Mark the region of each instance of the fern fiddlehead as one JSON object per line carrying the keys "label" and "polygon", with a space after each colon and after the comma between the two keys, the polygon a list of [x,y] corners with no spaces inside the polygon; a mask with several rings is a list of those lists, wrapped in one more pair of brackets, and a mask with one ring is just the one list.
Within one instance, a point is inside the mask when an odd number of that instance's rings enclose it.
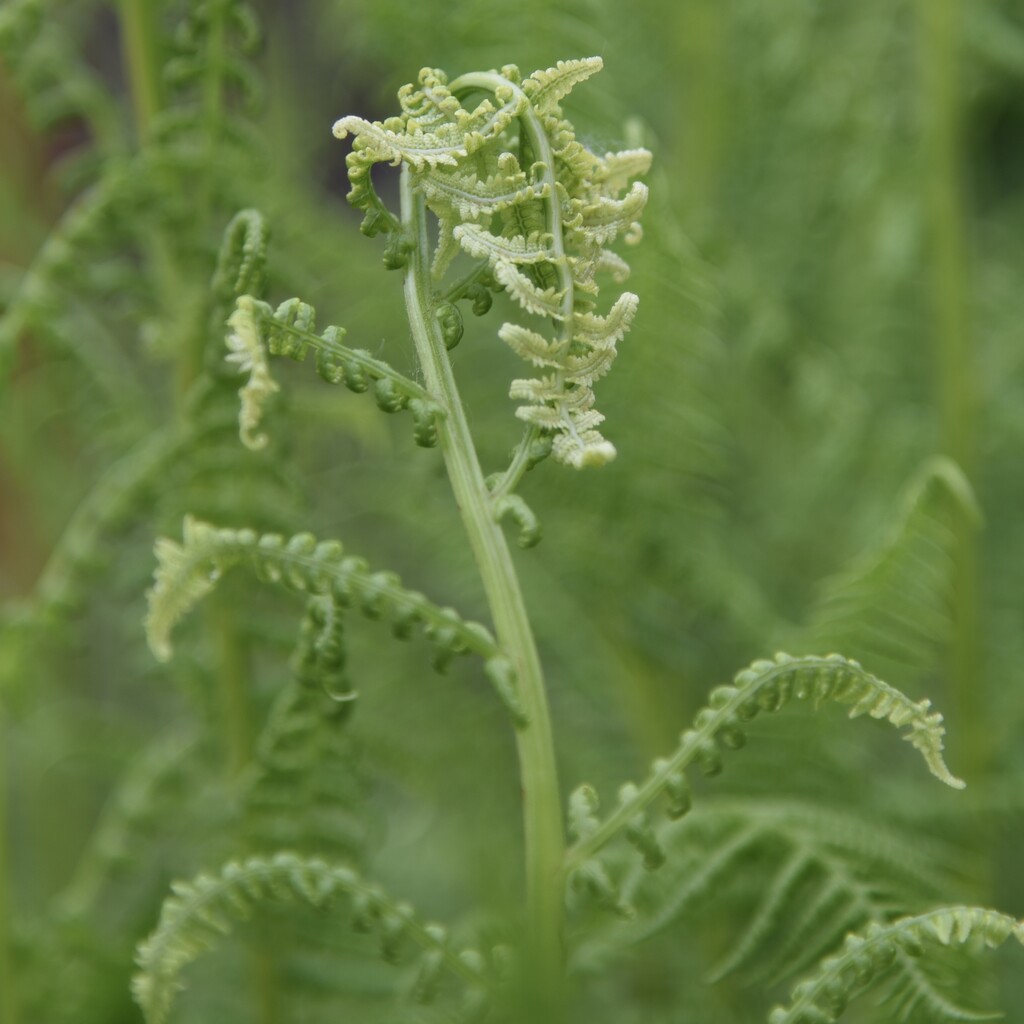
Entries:
{"label": "fern fiddlehead", "polygon": [[[551,436],[553,457],[576,468],[602,464],[614,457],[614,448],[596,429],[604,417],[594,407],[593,383],[607,372],[637,309],[638,297],[625,291],[604,317],[596,313],[598,271],[610,270],[615,280],[623,281],[629,267],[607,248],[618,234],[633,242],[639,238],[638,221],[646,201],[647,189],[638,182],[620,199],[630,180],[648,169],[651,155],[642,149],[596,156],[577,141],[571,125],[562,118],[560,103],[573,87],[601,69],[600,58],[566,61],[523,80],[516,68],[461,76],[450,84],[440,71],[423,70],[417,88],[408,85],[399,93],[403,114],[379,124],[348,116],[335,123],[335,135],[357,137],[348,162],[353,186],[349,200],[365,210],[371,231],[387,226],[393,234],[401,229],[378,214],[379,203],[369,178],[370,167],[379,162],[405,163],[412,186],[439,221],[440,240],[430,263],[432,280],[439,281],[460,249],[488,269],[487,280],[507,292],[526,314],[555,321],[556,337],[551,339],[522,324],[505,323],[498,336],[530,365],[548,372],[541,378],[513,380],[509,396],[522,401],[516,416]],[[467,110],[459,99],[480,92],[494,96]],[[518,144],[507,135],[518,128]]]}
{"label": "fern fiddlehead", "polygon": [[314,329],[315,313],[311,306],[296,299],[287,300],[276,309],[247,295],[241,295],[228,322],[231,331],[226,338],[230,353],[228,357],[249,378],[241,390],[240,431],[243,443],[256,450],[266,444],[267,436],[256,432],[264,405],[279,387],[270,375],[266,355],[286,356],[296,361],[303,361],[310,348],[316,352],[316,371],[328,383],[342,383],[353,392],[363,392],[372,387],[377,407],[386,412],[410,411],[414,421],[414,438],[421,447],[433,447],[437,441],[436,420],[444,414],[439,405],[423,388],[365,350],[349,348],[341,343],[345,330],[332,326],[318,334]]}

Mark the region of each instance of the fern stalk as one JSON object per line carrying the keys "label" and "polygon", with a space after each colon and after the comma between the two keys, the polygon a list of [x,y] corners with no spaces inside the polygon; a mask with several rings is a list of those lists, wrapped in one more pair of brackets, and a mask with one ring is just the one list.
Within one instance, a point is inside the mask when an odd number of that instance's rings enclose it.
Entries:
{"label": "fern stalk", "polygon": [[[963,179],[961,163],[960,58],[963,13],[960,0],[918,0],[921,41],[921,85],[923,112],[922,161],[928,172],[925,199],[930,236],[929,289],[935,350],[940,424],[943,448],[973,482],[975,464],[976,374],[971,351]],[[953,702],[963,740],[959,756],[969,777],[981,776],[986,758],[986,744],[981,709],[981,647],[979,636],[977,557],[972,527],[961,519],[956,526],[955,575],[950,677]]]}
{"label": "fern stalk", "polygon": [[499,643],[516,668],[521,703],[530,725],[516,731],[524,806],[528,962],[524,965],[540,999],[550,1008],[558,1008],[562,986],[562,894],[560,866],[565,846],[551,725],[540,661],[508,544],[493,515],[491,501],[439,325],[434,313],[438,301],[432,289],[430,244],[424,198],[413,189],[408,168],[402,168],[401,203],[403,228],[414,243],[405,280],[405,300],[414,342],[428,389],[447,411],[439,431],[439,441],[451,485],[486,594]]}
{"label": "fern stalk", "polygon": [[228,774],[230,778],[236,778],[251,761],[254,748],[254,733],[248,693],[249,679],[247,650],[239,635],[234,612],[229,600],[221,597],[212,606],[208,618],[213,642],[216,652],[216,661]]}
{"label": "fern stalk", "polygon": [[7,793],[6,753],[7,747],[5,735],[6,723],[0,707],[0,1024],[17,1024],[18,1018],[15,988],[15,976],[12,960],[12,942],[11,929],[12,909],[10,897],[10,866],[8,862]]}
{"label": "fern stalk", "polygon": [[159,7],[148,0],[120,0],[121,41],[122,51],[128,74],[137,135],[140,143],[147,137],[152,123],[162,105],[160,73],[163,63],[158,54],[158,37],[156,31],[156,14]]}

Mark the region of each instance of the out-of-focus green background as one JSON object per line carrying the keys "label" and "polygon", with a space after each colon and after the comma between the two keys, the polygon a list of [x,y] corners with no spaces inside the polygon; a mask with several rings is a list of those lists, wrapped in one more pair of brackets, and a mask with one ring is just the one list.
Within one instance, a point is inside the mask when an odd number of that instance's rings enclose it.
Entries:
{"label": "out-of-focus green background", "polygon": [[[111,530],[67,542],[67,524],[122,455],[181,413],[176,339],[194,336],[220,232],[239,205],[258,205],[271,222],[271,298],[300,294],[359,345],[414,373],[398,275],[381,269],[381,242],[362,237],[345,202],[344,145],[330,136],[331,121],[345,113],[387,117],[397,88],[427,64],[455,73],[516,63],[526,73],[566,57],[602,55],[606,69],[565,103],[582,139],[596,150],[645,145],[655,153],[643,243],[628,254],[641,311],[600,394],[618,460],[585,474],[544,463],[521,489],[545,526],[543,545],[517,557],[551,685],[563,789],[588,779],[608,793],[670,747],[710,686],[777,648],[823,653],[835,647],[947,714],[951,764],[970,784],[963,797],[934,791],[892,737],[826,720],[767,726],[706,795],[773,792],[849,807],[945,846],[946,896],[1024,913],[1019,873],[1024,717],[1024,11],[1020,0],[735,0],[494,2],[256,3],[263,42],[222,90],[224,124],[237,119],[241,144],[225,129],[191,136],[189,161],[132,161],[147,133],[125,31],[132,3],[5,1],[0,9],[0,410],[0,597],[8,602],[0,654],[8,893],[14,963],[26,1020],[137,1020],[126,992],[133,944],[151,928],[166,882],[235,853],[236,807],[218,835],[218,804],[231,784],[205,774],[218,764],[215,625],[199,616],[182,630],[184,666],[156,666],[141,630],[154,536],[179,531],[182,514],[327,535],[475,619],[487,614],[436,454],[413,449],[407,423],[382,417],[369,401],[317,381],[308,367],[281,367],[283,397],[272,424],[273,481],[225,444],[132,496]],[[377,874],[435,915],[516,907],[519,827],[513,746],[499,709],[468,664],[434,678],[423,648],[390,645],[385,629],[353,623],[350,666],[360,697],[352,725],[360,846]],[[497,470],[519,435],[507,382],[520,371],[495,336],[505,303],[471,324],[454,356],[486,467]],[[721,985],[687,994],[635,970],[601,1005],[620,1021],[761,1019],[779,990]],[[285,668],[299,608],[264,598],[245,580],[223,600],[241,627],[258,723]],[[120,838],[102,839],[140,756],[157,740],[205,749],[184,793],[143,794]],[[160,114],[191,86],[175,69],[175,25],[201,4],[149,3]],[[70,212],[117,168],[142,182],[79,248],[62,234]],[[703,971],[743,921],[712,911],[657,962]],[[79,1017],[40,978],[53,955],[71,963]],[[933,455],[951,459],[972,485],[982,515],[930,468]],[[1024,1011],[1024,992],[1009,972],[986,983],[1011,1016]],[[925,538],[893,569],[893,547],[918,531]],[[193,1020],[217,1020],[218,1003],[195,1004]]]}

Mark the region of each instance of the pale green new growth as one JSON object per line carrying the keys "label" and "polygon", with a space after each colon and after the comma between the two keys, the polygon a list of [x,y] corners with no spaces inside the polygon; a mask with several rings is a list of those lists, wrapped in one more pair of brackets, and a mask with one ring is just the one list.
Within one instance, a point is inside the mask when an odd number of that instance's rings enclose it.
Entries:
{"label": "pale green new growth", "polygon": [[[607,372],[637,309],[638,297],[624,292],[606,317],[596,314],[599,272],[610,270],[616,282],[623,280],[629,268],[606,248],[621,234],[630,243],[641,237],[638,222],[647,198],[646,186],[629,180],[648,170],[651,155],[642,149],[597,155],[579,143],[559,104],[572,88],[601,69],[602,62],[596,58],[561,62],[522,81],[517,68],[463,76],[450,84],[441,72],[424,68],[417,89],[409,85],[399,92],[403,114],[374,124],[352,116],[336,122],[335,135],[357,137],[349,162],[352,202],[367,211],[363,229],[370,233],[393,226],[383,214],[369,177],[373,163],[407,163],[413,174],[413,185],[439,220],[439,242],[432,273],[440,281],[459,249],[485,264],[496,287],[504,288],[526,313],[555,322],[553,338],[521,324],[505,323],[498,336],[529,363],[549,371],[543,378],[512,381],[509,396],[522,402],[516,416],[551,436],[554,458],[577,468],[607,463],[616,451],[597,429],[604,418],[596,409],[592,383]],[[489,91],[499,106],[485,98],[474,107],[463,107],[465,98]]]}
{"label": "pale green new growth", "polygon": [[394,963],[403,943],[411,943],[423,950],[415,993],[422,1002],[431,999],[443,972],[453,974],[474,996],[491,985],[481,968],[481,955],[473,950],[457,950],[450,945],[446,928],[433,923],[421,923],[407,904],[390,900],[378,886],[365,882],[352,868],[283,852],[270,858],[256,858],[225,864],[216,875],[201,874],[188,883],[177,882],[162,908],[160,920],[154,933],[139,947],[137,961],[140,969],[131,986],[149,1024],[165,1024],[180,986],[179,976],[187,965],[219,943],[237,921],[248,919],[261,902],[304,901],[318,909],[330,908],[342,896],[350,902],[354,929],[376,933],[383,958]]}
{"label": "pale green new growth", "polygon": [[343,384],[351,391],[359,393],[372,389],[375,401],[382,411],[392,413],[408,409],[413,417],[415,442],[425,448],[437,444],[437,422],[444,417],[444,409],[423,387],[394,370],[391,366],[362,349],[352,349],[342,343],[345,333],[342,328],[331,326],[317,334],[315,327],[315,309],[296,298],[286,300],[274,310],[266,303],[247,295],[240,295],[228,323],[232,332],[227,335],[228,361],[239,363],[241,370],[250,374],[248,382],[239,392],[242,402],[240,416],[241,440],[251,448],[262,447],[266,442],[266,435],[254,435],[266,402],[279,387],[270,377],[266,355],[283,356],[302,362],[310,349],[316,352],[316,371],[322,379],[333,384]]}
{"label": "pale green new growth", "polygon": [[253,300],[248,296],[242,296],[227,323],[231,330],[225,339],[230,352],[226,358],[230,362],[237,364],[239,372],[248,374],[248,379],[239,392],[241,407],[239,416],[240,438],[247,447],[256,451],[266,446],[268,439],[266,434],[257,432],[265,405],[280,388],[270,373],[266,352],[261,342],[258,325],[253,310]]}
{"label": "pale green new growth", "polygon": [[[978,907],[955,906],[942,908],[923,914],[906,917],[887,925],[872,923],[862,935],[848,935],[839,953],[823,960],[817,973],[794,988],[789,1006],[774,1008],[769,1019],[770,1024],[833,1024],[842,1014],[849,999],[871,983],[876,976],[888,969],[900,954],[920,957],[929,946],[963,945],[973,940],[989,948],[1000,947],[1011,935],[1024,945],[1024,923],[996,911]],[[990,1019],[990,1015],[972,1015],[965,1019]]]}

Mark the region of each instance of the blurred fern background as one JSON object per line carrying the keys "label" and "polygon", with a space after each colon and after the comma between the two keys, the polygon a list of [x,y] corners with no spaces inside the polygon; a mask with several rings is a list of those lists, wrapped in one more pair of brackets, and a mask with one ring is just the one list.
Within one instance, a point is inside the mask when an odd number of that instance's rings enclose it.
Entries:
{"label": "blurred fern background", "polygon": [[[372,623],[352,626],[347,674],[359,697],[343,733],[312,725],[298,763],[283,774],[257,737],[281,692],[300,609],[236,579],[182,633],[182,657],[161,667],[146,649],[142,627],[155,536],[178,535],[186,512],[226,525],[315,530],[476,619],[487,613],[436,454],[412,449],[408,424],[287,366],[265,453],[237,444],[237,377],[222,363],[226,297],[210,286],[221,234],[238,209],[257,206],[271,223],[270,292],[307,298],[353,342],[409,373],[414,364],[396,276],[381,270],[382,245],[359,235],[332,121],[343,114],[386,117],[397,88],[426,64],[456,73],[516,62],[526,73],[570,56],[602,55],[606,71],[570,100],[574,124],[594,149],[644,144],[655,153],[643,244],[629,258],[642,307],[602,398],[618,460],[583,475],[544,464],[522,487],[545,527],[541,546],[517,558],[550,684],[562,784],[610,787],[670,748],[711,687],[757,656],[838,651],[947,715],[951,767],[969,783],[965,794],[941,792],[898,743],[825,713],[764,724],[678,828],[687,853],[657,885],[673,888],[678,912],[647,936],[614,921],[596,924],[577,958],[582,1021],[757,1021],[846,929],[949,901],[981,902],[1024,917],[1020,864],[1024,799],[1024,307],[1024,5],[1018,0],[647,0],[628,9],[610,0],[525,0],[500,12],[484,0],[254,3],[225,0],[4,0],[0,7],[0,905],[0,1022],[140,1021],[129,991],[135,945],[151,930],[170,882],[238,855],[283,846],[361,861],[425,912],[485,930],[516,911],[521,882],[518,787],[508,723],[470,666],[434,676],[422,644],[398,648]],[[180,1020],[400,1020],[380,1001],[396,984],[387,968],[321,919],[275,909],[191,973]],[[1020,961],[997,959],[895,984],[893,1008],[852,1007],[850,1020],[954,1020],[952,1007],[1000,1006],[1011,1020],[1024,1015]],[[488,317],[469,324],[454,361],[483,453],[498,465],[519,436],[506,390],[514,362]],[[225,729],[225,708],[241,700],[243,730]]]}

